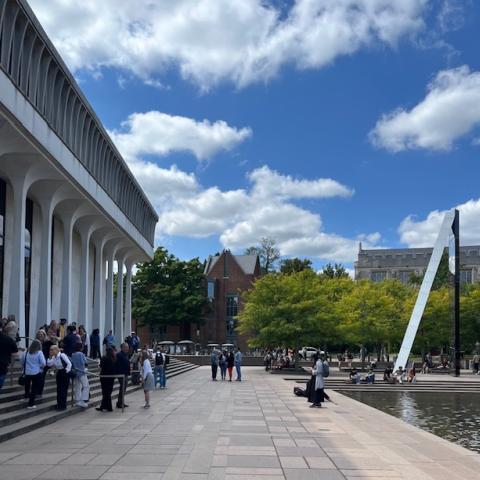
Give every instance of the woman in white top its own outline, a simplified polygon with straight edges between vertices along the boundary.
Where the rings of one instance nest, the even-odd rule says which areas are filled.
[[[56,369],[57,399],[57,403],[56,410],[65,410],[67,407],[67,401],[68,389],[70,381],[69,373],[70,373],[72,366],[70,360],[66,354],[60,351],[59,347],[56,345],[52,345],[50,349],[50,356],[47,361],[47,365]]]
[[[314,360],[316,359],[315,365],[312,368],[312,374],[315,378],[315,382],[314,387],[315,390],[313,402],[310,408],[320,408],[321,404],[324,400],[324,386],[325,386],[323,374],[324,374],[324,361],[322,355],[314,355]]]
[[[145,398],[145,403],[144,408],[149,408],[150,406],[149,399],[150,401],[150,391],[154,390],[154,378],[150,360],[150,356],[147,350],[143,350],[141,357],[143,385]]]
[[[46,365],[46,361],[42,350],[42,346],[39,340],[33,340],[27,352],[24,353],[22,360],[25,377],[25,392],[24,396],[25,400],[28,399],[28,409],[35,409],[35,397],[40,391],[43,378],[43,370]]]

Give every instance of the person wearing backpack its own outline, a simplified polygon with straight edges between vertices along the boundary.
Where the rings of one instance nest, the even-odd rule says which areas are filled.
[[[325,386],[324,378],[329,377],[329,367],[328,362],[324,359],[325,357],[324,352],[320,352],[318,356],[315,364],[312,369],[312,374],[315,378],[313,404],[309,407],[314,408],[320,408],[322,403],[325,399],[324,385]]]
[[[157,349],[154,360],[154,373],[155,389],[159,382],[159,389],[165,388],[165,354],[161,350],[159,346]]]

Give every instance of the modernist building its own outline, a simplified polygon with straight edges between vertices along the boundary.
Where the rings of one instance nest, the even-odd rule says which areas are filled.
[[[85,325],[89,332],[94,328],[100,328],[101,333],[113,328],[118,342],[131,328],[131,277],[133,263],[151,258],[157,215],[88,102],[26,2],[22,0],[0,0],[0,298],[2,315],[15,314],[22,336],[34,336],[36,328],[55,319],[63,318]],[[125,272],[126,289],[123,288],[123,275],[119,275],[118,297],[113,296],[113,271]]]
[[[241,293],[249,289],[254,281],[260,277],[260,267],[258,255],[234,255],[228,250],[224,250],[220,255],[210,256],[206,262],[205,273],[207,284],[207,292],[211,307],[204,326],[200,330],[201,341],[203,344],[214,343],[222,344],[229,343],[237,345],[244,351],[247,347],[247,339],[239,335],[236,331],[236,317],[242,309]]]
[[[423,274],[427,268],[433,249],[429,248],[389,249],[378,249],[364,250],[360,243],[357,261],[355,263],[355,279],[369,279],[373,281],[381,281],[387,279],[397,279],[407,284],[412,273],[419,275]],[[462,246],[460,249],[460,279],[462,283],[469,283],[480,281],[480,246]]]

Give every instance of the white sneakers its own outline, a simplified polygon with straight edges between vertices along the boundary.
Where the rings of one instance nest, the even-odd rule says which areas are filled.
[[[81,401],[80,401],[76,403],[76,406],[83,408],[88,408],[88,403]]]

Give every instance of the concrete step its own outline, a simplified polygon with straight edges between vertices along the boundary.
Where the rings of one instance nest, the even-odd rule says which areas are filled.
[[[66,411],[58,411],[55,409],[56,403],[56,387],[54,378],[47,381],[44,392],[44,397],[37,402],[37,408],[33,410],[26,409],[26,403],[20,402],[17,399],[23,397],[23,387],[17,385],[8,393],[9,397],[6,402],[0,403],[0,443],[49,424],[53,423],[66,417],[84,411],[79,407],[74,407],[68,406]],[[166,374],[167,380],[183,373],[185,373],[197,368],[198,366],[183,361],[175,360],[168,365]],[[101,402],[101,389],[98,377],[90,376],[91,397],[89,404],[89,409],[98,406]],[[131,393],[142,389],[142,385],[132,385],[131,381],[126,392],[127,395]],[[115,400],[118,396],[118,387],[116,386],[111,398]],[[12,396],[19,397],[13,401]],[[70,389],[68,400],[70,405]],[[91,372],[94,366],[92,365]]]

